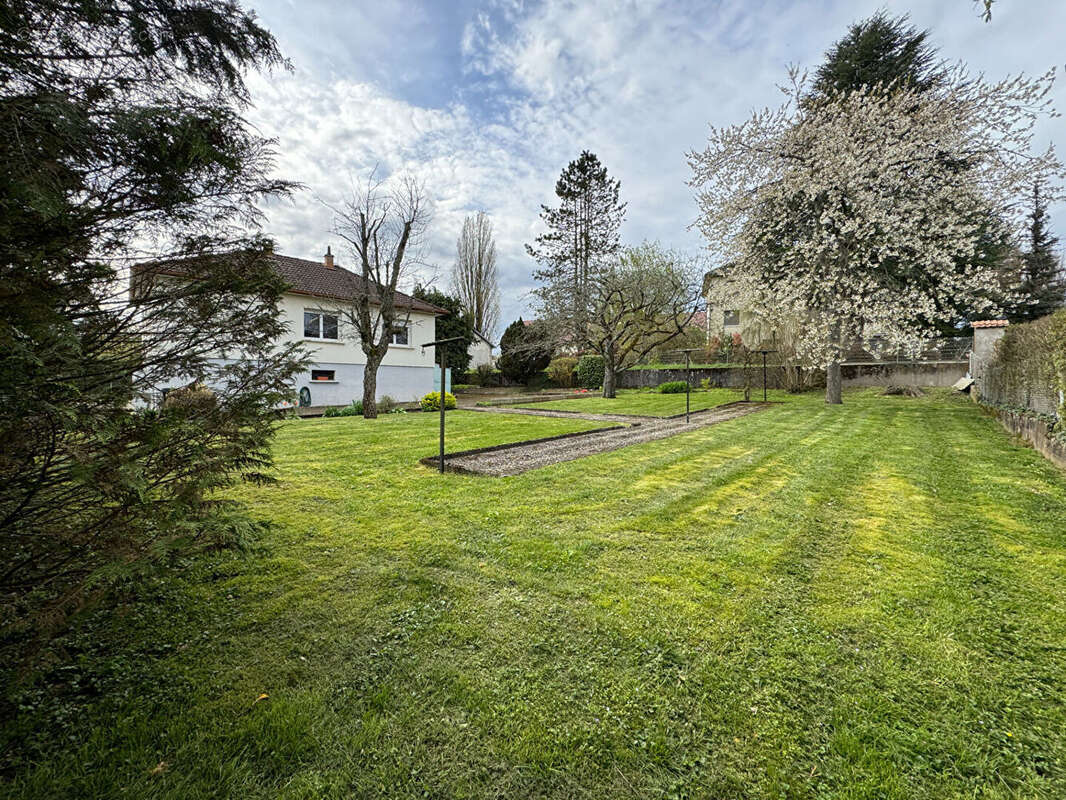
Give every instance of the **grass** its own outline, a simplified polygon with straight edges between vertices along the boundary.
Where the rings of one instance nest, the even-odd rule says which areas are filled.
[[[685,394],[661,394],[654,390],[618,390],[616,398],[605,398],[595,395],[587,397],[564,399],[523,405],[528,408],[586,412],[591,413],[615,413],[665,417],[685,413]],[[703,410],[743,399],[742,390],[716,389],[695,389],[689,394],[690,411]],[[769,400],[778,402],[795,400],[796,396],[777,390],[769,390],[767,396]],[[762,391],[752,389],[751,400],[762,401]]]
[[[1066,476],[1030,450],[1014,445],[995,422],[961,398],[883,398],[871,393],[847,393],[843,407],[828,407],[814,395],[713,427],[504,479],[435,474],[415,461],[435,450],[435,415],[289,422],[277,440],[280,485],[237,493],[274,526],[252,551],[189,559],[149,583],[115,613],[90,613],[54,646],[64,654],[40,675],[7,685],[2,792],[5,797],[253,798],[414,797],[1052,798],[1066,793]],[[582,421],[456,412],[450,414],[451,450],[578,429]]]

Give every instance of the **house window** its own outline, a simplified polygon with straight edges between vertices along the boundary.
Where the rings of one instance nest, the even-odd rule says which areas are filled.
[[[724,313],[724,325],[729,326],[735,326],[740,324],[740,312],[736,310],[726,310]]]
[[[335,381],[335,370],[312,370],[311,376],[313,381]]]
[[[394,345],[409,345],[409,338],[408,334],[409,330],[408,326],[405,322],[404,324],[394,324],[392,329],[390,342]]]
[[[338,319],[336,315],[313,311],[304,311],[304,338],[338,340]]]

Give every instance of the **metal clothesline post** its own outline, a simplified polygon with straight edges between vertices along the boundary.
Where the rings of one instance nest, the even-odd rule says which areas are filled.
[[[777,352],[776,350],[768,349],[762,349],[758,351],[762,356],[763,389],[764,401],[765,403],[767,400],[767,368],[766,357],[768,353]]]
[[[446,390],[446,373],[447,349],[440,346],[459,341],[464,337],[451,337],[444,339],[436,340],[420,345],[423,350],[427,347],[439,348],[441,373],[439,400],[439,471],[442,475],[445,471],[445,418],[446,404],[445,400]]]
[[[690,423],[690,401],[691,379],[691,353],[701,350],[701,348],[690,348],[676,351],[684,353],[686,361],[686,409],[685,414],[686,424]]]

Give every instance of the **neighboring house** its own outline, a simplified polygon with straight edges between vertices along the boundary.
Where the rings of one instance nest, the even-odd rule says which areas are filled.
[[[743,308],[743,303],[732,286],[727,267],[705,273],[703,284],[703,293],[706,303],[706,311],[704,324],[708,341],[717,336],[722,341],[734,334],[741,334],[744,327],[754,317],[753,313]]]
[[[362,277],[335,264],[333,255],[328,251],[321,262],[275,254],[271,255],[278,272],[290,286],[281,299],[281,309],[291,341],[303,341],[315,360],[309,370],[298,376],[294,388],[303,406],[345,405],[362,398],[364,368],[366,361],[355,332],[339,312],[361,295]],[[400,402],[414,400],[433,390],[436,373],[433,349],[418,346],[435,338],[435,317],[447,314],[446,310],[397,291],[396,304],[399,320],[391,335],[391,343],[377,374],[377,398],[387,395]],[[180,262],[152,266],[155,274],[182,277]]]
[[[475,330],[474,333],[474,338],[468,350],[471,360],[469,364],[469,370],[475,370],[481,365],[486,364],[490,366],[494,366],[494,358],[492,352],[494,347],[493,343],[480,332]]]

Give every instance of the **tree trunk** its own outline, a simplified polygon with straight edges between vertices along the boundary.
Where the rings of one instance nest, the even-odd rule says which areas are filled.
[[[605,365],[603,384],[603,391],[602,396],[605,398],[616,398],[616,376],[615,371],[612,366]]]
[[[363,387],[363,418],[372,419],[377,418],[376,394],[376,384],[377,372],[382,359],[380,356],[368,356],[364,370]]]
[[[841,361],[843,356],[842,331],[842,322],[837,319],[831,330],[834,349],[834,360],[826,367],[826,404],[842,404],[842,388]]]
[[[826,404],[842,404],[842,388],[841,365],[840,361],[836,360],[827,366],[826,371]]]

